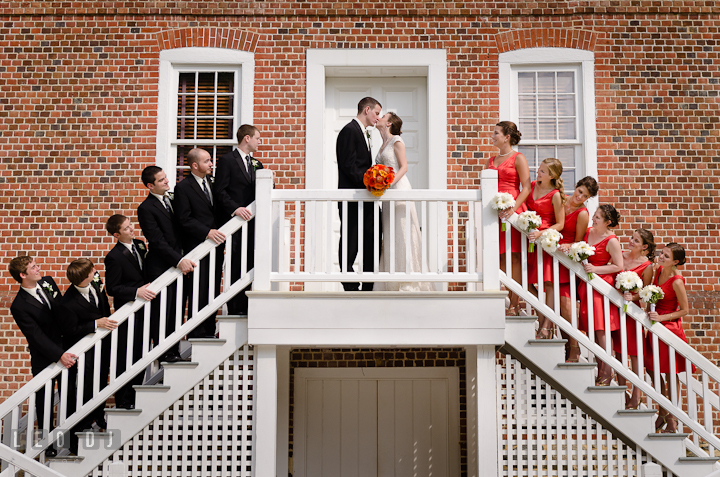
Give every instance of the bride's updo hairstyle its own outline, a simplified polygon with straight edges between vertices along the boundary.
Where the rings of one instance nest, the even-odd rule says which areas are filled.
[[[615,208],[615,207],[609,204],[603,204],[598,207],[604,220],[610,222],[607,227],[614,227],[618,226],[621,217],[619,212]]]
[[[390,130],[391,135],[402,135],[402,130],[401,130],[403,122],[399,116],[393,112],[389,112],[390,118],[389,116],[388,121],[391,125]]]
[[[519,144],[521,138],[521,134],[517,128],[516,124],[510,121],[501,121],[495,125],[502,128],[503,135],[510,136],[510,145],[513,146]]]

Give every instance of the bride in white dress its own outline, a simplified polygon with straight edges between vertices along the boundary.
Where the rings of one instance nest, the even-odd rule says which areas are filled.
[[[413,189],[406,174],[408,169],[404,141],[400,138],[402,121],[395,113],[387,113],[377,122],[376,127],[383,139],[383,144],[376,158],[376,163],[392,167],[396,173],[391,189],[406,190]],[[380,259],[380,272],[390,272],[390,229],[394,226],[394,254],[395,262],[394,271],[401,273],[406,272],[406,202],[397,200],[394,204],[394,224],[390,224],[390,202],[383,202],[382,217],[382,225],[383,235]],[[416,209],[414,203],[410,203],[410,219],[411,259],[407,266],[407,273],[422,272],[421,251],[421,236]],[[430,291],[434,289],[430,282],[376,282],[374,290],[395,291]]]

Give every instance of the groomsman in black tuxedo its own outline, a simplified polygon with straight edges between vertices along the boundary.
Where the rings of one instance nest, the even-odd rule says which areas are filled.
[[[34,376],[53,363],[58,362],[67,368],[74,366],[77,358],[74,354],[64,352],[58,318],[60,314],[62,294],[51,276],[42,276],[39,266],[32,257],[24,255],[12,259],[8,268],[11,275],[21,286],[10,308],[11,314],[27,341],[31,359],[31,369]],[[43,429],[44,417],[45,387],[36,391],[36,415],[39,429]],[[46,450],[46,456],[55,455],[57,451],[53,446]],[[51,400],[50,427],[47,431],[53,429],[53,408]],[[52,390],[57,382],[60,392],[59,380],[54,380]],[[32,426],[29,422],[28,429]]]
[[[148,281],[153,281],[170,268],[176,267],[184,274],[191,273],[195,266],[194,262],[183,257],[183,251],[180,239],[181,234],[169,193],[169,182],[165,172],[158,166],[148,166],[142,172],[141,177],[143,184],[149,191],[147,198],[141,203],[137,210],[139,224],[148,243],[148,248],[146,274]],[[176,282],[167,287],[165,330],[166,336],[175,331],[176,319]],[[156,345],[159,343],[161,293],[152,301],[151,314],[151,338]],[[170,348],[159,360],[167,362],[176,362],[181,360],[179,344]],[[184,305],[179,315],[184,316]]]
[[[364,189],[363,178],[365,173],[372,165],[372,157],[366,128],[375,125],[379,119],[382,107],[378,101],[370,97],[364,97],[358,104],[358,114],[354,119],[344,126],[337,137],[336,146],[336,153],[338,169],[338,189]],[[351,273],[358,251],[358,203],[349,201],[347,208],[347,217],[343,217],[342,204],[338,204],[341,223],[341,232],[339,252],[339,262],[342,266],[343,247],[342,222],[346,222],[347,232],[347,253],[346,270]],[[374,263],[374,243],[381,238],[374,236],[374,216],[372,204],[367,202],[363,206],[363,260],[362,267],[364,272],[372,272]],[[343,286],[346,291],[358,291],[361,283],[355,282],[343,282]],[[366,282],[362,286],[362,291],[371,291],[374,283]]]
[[[256,152],[260,144],[260,132],[255,126],[244,124],[237,131],[238,148],[218,159],[215,187],[215,194],[224,218],[228,220],[235,215],[248,221],[252,215],[247,208],[255,199],[256,183],[256,170],[263,168],[263,163],[252,157],[252,153]],[[241,277],[241,261],[243,252],[240,233],[237,233],[232,243],[231,284]],[[228,302],[228,310],[230,314],[247,314],[248,308],[248,300],[246,295],[247,287]],[[247,257],[247,270],[251,270],[254,265],[255,220],[248,222],[248,240],[246,253]]]
[[[62,299],[61,325],[63,330],[63,346],[67,350],[85,336],[103,328],[111,330],[117,328],[117,322],[108,318],[111,314],[109,301],[102,282],[91,261],[85,258],[74,260],[68,266],[66,274],[71,284]],[[88,402],[93,396],[95,362],[94,349],[90,349],[85,355],[83,390],[83,403]],[[109,334],[102,340],[98,387],[101,391],[107,384],[109,374],[111,350],[111,338]],[[94,421],[101,429],[106,429],[107,425],[104,416],[105,402],[103,402],[76,425],[73,431],[89,429]],[[77,437],[71,431],[70,451],[77,454]],[[74,404],[76,397],[76,388],[68,389],[67,399]]]
[[[124,304],[139,298],[148,301],[155,298],[155,293],[148,289],[148,283],[145,276],[145,258],[147,251],[144,241],[134,238],[134,228],[129,218],[123,215],[115,214],[109,218],[106,224],[106,231],[118,240],[115,247],[104,257],[107,293],[113,297],[114,307],[117,312]],[[142,384],[143,377],[140,373],[115,393],[115,398],[117,407],[128,409],[134,409],[135,392],[132,386]],[[118,327],[118,349],[116,371],[118,376],[126,370],[128,322],[127,320]],[[142,357],[144,311],[140,309],[134,315],[133,363]]]
[[[200,261],[200,270],[192,273],[200,273],[198,297],[193,297],[192,286],[192,274],[188,274],[185,287],[189,296],[189,317],[192,312],[194,299],[198,299],[198,311],[207,305],[211,299],[219,294],[224,251],[225,235],[217,229],[227,221],[228,216],[222,216],[211,179],[212,158],[205,149],[195,148],[188,152],[186,157],[191,173],[176,185],[174,201],[175,212],[182,232],[181,239],[184,251],[189,252],[209,238],[216,243],[215,284],[213,296],[209,294],[210,273],[209,266],[210,262],[209,255]],[[215,323],[216,309],[204,322],[197,326],[189,336],[195,338],[215,338]]]

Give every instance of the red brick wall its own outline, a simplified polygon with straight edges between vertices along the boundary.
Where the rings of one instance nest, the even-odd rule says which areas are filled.
[[[255,52],[255,122],[263,132],[264,144],[257,157],[277,172],[279,187],[304,187],[305,49],[314,48],[445,48],[448,62],[448,187],[477,187],[484,163],[493,150],[487,137],[498,118],[498,53],[538,45],[589,49],[595,53],[598,166],[602,202],[616,203],[624,219],[619,231],[623,241],[631,229],[647,224],[661,243],[674,239],[688,246],[689,263],[684,267],[692,309],[686,325],[691,343],[716,362],[720,359],[715,320],[720,296],[718,281],[718,141],[718,33],[720,9],[711,1],[662,2],[643,0],[636,2],[463,3],[447,2],[410,2],[353,4],[277,2],[226,3],[127,2],[78,2],[72,10],[53,2],[7,2],[0,7],[0,185],[2,193],[0,258],[4,264],[22,251],[37,256],[43,267],[65,286],[64,269],[72,257],[87,256],[99,264],[112,243],[102,227],[107,216],[117,212],[135,217],[135,209],[144,194],[138,182],[139,170],[155,161],[159,48],[223,43]],[[1,400],[29,377],[26,345],[7,309],[18,287],[5,272],[0,277],[0,362],[7,370],[0,385]]]

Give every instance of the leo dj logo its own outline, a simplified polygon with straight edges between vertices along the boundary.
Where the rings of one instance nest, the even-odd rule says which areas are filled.
[[[95,450],[99,449],[114,450],[118,450],[121,446],[121,430],[111,429],[106,432],[95,432],[89,431],[76,433],[77,443],[77,449]],[[73,450],[73,444],[70,432],[62,430],[54,433],[54,447],[57,449],[64,449]],[[33,449],[41,451],[47,447],[48,432],[45,430],[33,430],[32,437]],[[24,445],[24,432],[21,436],[17,431],[13,433],[13,445],[19,448],[22,442]]]

